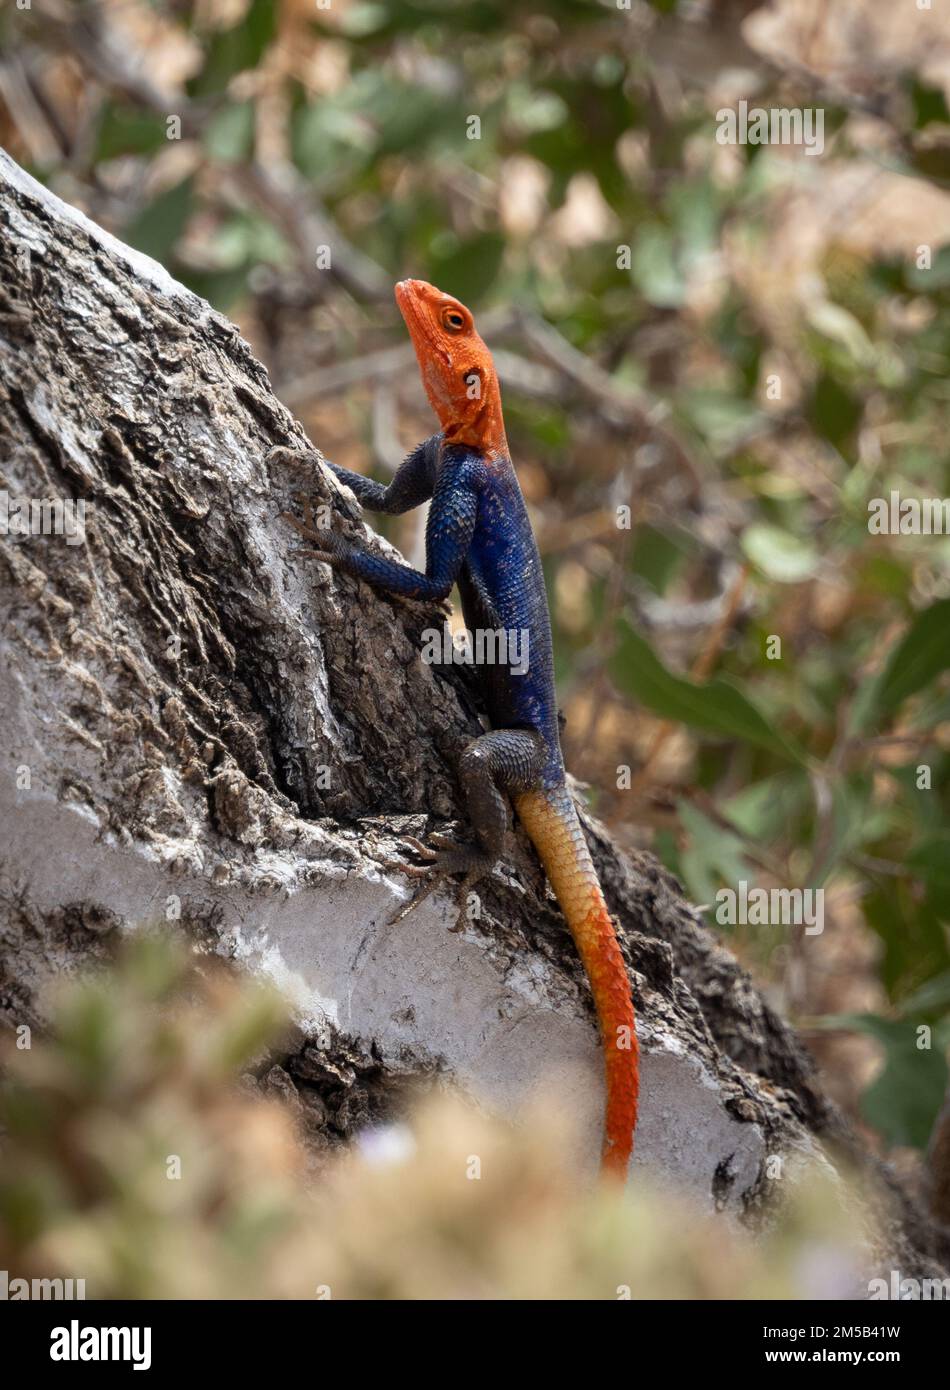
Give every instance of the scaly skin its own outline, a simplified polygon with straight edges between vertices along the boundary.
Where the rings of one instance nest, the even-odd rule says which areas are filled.
[[[606,1109],[601,1171],[616,1179],[626,1176],[637,1121],[639,1057],[630,986],[617,938],[565,779],[560,744],[548,605],[539,555],[507,445],[497,376],[490,352],[475,329],[471,313],[456,300],[423,281],[408,280],[396,285],[396,298],[414,345],[425,388],[442,430],[410,454],[388,487],[331,464],[365,506],[400,513],[432,498],[427,531],[427,566],[424,574],[350,544],[334,533],[293,522],[314,545],[314,555],[393,594],[443,601],[457,580],[468,629],[528,633],[529,669],[522,675],[504,664],[479,667],[493,730],[465,749],[459,770],[479,848],[451,845],[438,855],[416,843],[422,857],[434,861],[429,869],[400,867],[427,880],[397,921],[451,874],[464,873],[459,899],[464,902],[469,886],[490,871],[504,850],[507,831],[506,793],[536,848],[571,931],[591,985],[605,1055]]]
[[[600,1029],[605,1062],[606,1099],[602,1165],[603,1173],[623,1179],[627,1172],[637,1120],[639,1085],[639,1054],[633,1007],[625,964],[581,827],[566,786],[558,790],[527,792],[514,798],[515,809],[539,855],[571,931],[591,986]]]

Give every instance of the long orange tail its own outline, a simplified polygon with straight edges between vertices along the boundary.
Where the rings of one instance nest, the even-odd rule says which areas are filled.
[[[639,1084],[639,1055],[634,1012],[627,972],[614,929],[570,794],[563,788],[525,793],[514,798],[515,809],[536,848],[566,918],[590,982],[601,1033],[606,1073],[606,1114],[601,1166],[604,1174],[625,1179],[637,1121]]]

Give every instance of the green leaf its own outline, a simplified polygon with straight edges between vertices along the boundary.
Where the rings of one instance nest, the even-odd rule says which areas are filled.
[[[97,164],[123,154],[151,154],[164,146],[166,139],[166,123],[163,117],[154,113],[110,102],[103,110],[99,126],[95,159]]]
[[[780,583],[798,583],[810,578],[817,568],[818,558],[814,549],[808,542],[777,527],[758,522],[746,528],[741,539],[742,548],[748,557],[766,577]]]
[[[562,97],[554,92],[536,89],[527,84],[517,83],[509,86],[505,92],[511,123],[519,132],[530,133],[556,129],[564,123],[568,116],[568,108]]]
[[[205,148],[212,159],[222,163],[235,163],[247,157],[251,152],[254,129],[254,108],[250,102],[227,105],[211,119],[204,133]]]
[[[919,1047],[917,1027],[914,1023],[888,1020],[872,1014],[840,1016],[822,1020],[823,1026],[845,1028],[863,1033],[875,1039],[884,1048],[885,1062],[881,1072],[862,1097],[861,1109],[868,1121],[881,1132],[890,1144],[925,1148],[948,1086],[948,1065],[940,1046]]]
[[[292,133],[294,161],[306,176],[324,183],[329,179],[337,181],[353,174],[376,148],[379,138],[374,127],[362,113],[348,110],[329,99],[300,108],[295,118]]]
[[[666,669],[643,638],[625,624],[619,646],[612,663],[612,671],[619,684],[655,713],[709,733],[718,734],[766,749],[784,759],[796,762],[805,761],[805,754],[776,729],[739,689],[724,679],[718,678],[704,684],[697,684]]]
[[[936,602],[916,615],[910,627],[892,650],[880,674],[867,682],[857,696],[852,717],[853,731],[864,730],[874,719],[890,714],[906,699],[920,690],[950,665],[950,598]]]
[[[124,239],[130,244],[156,260],[167,264],[176,243],[186,225],[192,206],[193,178],[190,176],[180,183],[165,191],[144,207],[124,230]]]
[[[880,978],[892,1000],[901,1000],[924,980],[950,969],[950,947],[944,926],[927,897],[921,898],[910,878],[883,878],[864,899],[864,915],[867,923],[881,939],[884,949],[878,968]]]
[[[213,34],[206,42],[206,59],[201,72],[187,84],[191,96],[203,96],[222,93],[236,73],[258,66],[265,49],[269,46],[276,32],[277,7],[272,0],[252,0],[247,12],[237,24]]]
[[[494,282],[500,268],[505,248],[505,238],[495,233],[486,233],[460,244],[454,244],[452,249],[441,255],[434,251],[431,258],[430,272],[433,282],[466,303],[477,302],[482,299]]]
[[[830,375],[824,373],[818,380],[812,393],[808,408],[809,419],[816,431],[838,448],[843,448],[849,441],[862,415],[862,403]]]
[[[942,1013],[950,1009],[950,971],[946,971],[928,980],[901,1002],[900,1009],[902,1016],[910,1018]]]
[[[639,233],[632,254],[631,272],[635,283],[646,300],[659,307],[673,308],[682,305],[685,299],[686,289],[683,277],[677,265],[672,236],[666,228],[660,225],[646,227]]]
[[[684,560],[684,548],[682,544],[659,529],[643,522],[637,529],[630,565],[631,571],[646,581],[658,595],[662,595],[682,567]]]
[[[700,179],[671,185],[666,201],[670,214],[674,221],[681,252],[682,264],[688,269],[699,264],[718,250],[720,203],[719,193],[711,181]]]
[[[830,795],[832,811],[828,827],[822,827],[821,840],[813,847],[822,869],[818,882],[824,883],[843,857],[861,843],[874,838],[881,828],[875,819],[872,804],[873,781],[869,775],[858,773],[849,777],[832,780]]]
[[[950,922],[950,836],[944,834],[931,838],[916,846],[907,854],[905,863],[912,876],[919,876],[925,885],[928,899],[938,915]]]
[[[763,414],[754,403],[719,390],[695,389],[681,393],[680,404],[683,412],[713,450],[725,453],[732,452],[763,421]]]
[[[226,312],[245,292],[250,266],[245,263],[235,268],[214,271],[210,270],[189,270],[182,278],[189,289],[221,311]]]
[[[943,245],[931,261],[930,269],[919,268],[915,260],[906,268],[906,280],[909,288],[926,293],[935,292],[950,285],[950,245]]]
[[[691,898],[698,903],[713,905],[717,889],[724,883],[732,886],[750,875],[743,853],[743,845],[739,836],[715,823],[688,802],[679,802],[678,815],[681,824],[689,836],[689,843],[680,856],[679,871],[684,879]]]
[[[760,781],[747,785],[721,803],[724,814],[745,838],[761,844],[775,842],[800,820],[812,804],[812,791],[806,773],[798,768],[784,770]]]
[[[338,21],[342,32],[349,38],[359,38],[375,33],[384,27],[389,17],[386,6],[382,4],[370,3],[347,4]]]
[[[808,304],[806,312],[809,323],[823,336],[840,344],[858,365],[865,368],[871,366],[876,359],[875,349],[861,323],[845,308],[827,299]]]
[[[947,144],[927,141],[918,143],[909,162],[909,169],[914,174],[922,176],[944,186],[950,179],[950,148]]]
[[[915,78],[912,84],[911,91],[914,113],[914,125],[917,130],[932,122],[950,124],[950,113],[944,92],[941,88],[926,84]]]

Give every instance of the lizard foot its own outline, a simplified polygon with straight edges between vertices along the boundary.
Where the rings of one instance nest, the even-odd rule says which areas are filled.
[[[430,838],[431,844],[427,844],[416,837],[408,834],[401,837],[402,842],[410,847],[422,858],[431,864],[439,858],[438,850],[455,851],[462,851],[463,847],[452,837],[438,832],[430,832]],[[408,866],[399,864],[395,866],[410,874],[415,866]],[[417,872],[428,872],[426,869]]]
[[[447,837],[434,834],[430,837],[440,848],[440,853],[412,836],[403,836],[404,842],[429,862],[424,866],[409,865],[396,861],[388,861],[382,866],[412,877],[424,880],[408,903],[401,906],[387,922],[390,926],[404,919],[441,886],[446,879],[460,873],[465,874],[455,896],[459,912],[456,924],[448,930],[455,932],[461,931],[468,920],[467,899],[471,887],[493,870],[494,860],[478,850],[458,845]]]
[[[315,548],[296,552],[300,556],[318,559],[326,563],[332,563],[341,559],[347,550],[347,543],[335,532],[325,526],[319,526],[314,519],[312,503],[305,495],[299,495],[293,499],[299,502],[304,513],[303,520],[288,512],[281,513],[280,518],[292,526],[304,540],[311,542]]]

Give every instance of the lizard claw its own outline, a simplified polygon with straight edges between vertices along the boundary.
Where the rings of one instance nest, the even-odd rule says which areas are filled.
[[[435,861],[439,856],[435,850],[413,835],[403,835],[402,842],[414,850],[420,857],[429,862]],[[407,870],[410,866],[393,863],[389,866]]]
[[[429,862],[424,866],[410,865],[397,861],[385,861],[383,866],[411,877],[425,880],[409,901],[398,908],[386,925],[392,925],[404,919],[441,886],[446,879],[458,873],[465,873],[456,895],[459,912],[456,922],[449,930],[455,932],[461,931],[468,921],[467,898],[472,885],[492,871],[494,861],[475,849],[459,845],[449,837],[434,833],[429,837],[441,848],[439,853],[413,836],[403,836],[403,841]]]
[[[464,847],[456,840],[452,836],[439,832],[431,832],[429,838],[432,846],[440,850],[451,851],[461,851]],[[425,846],[429,855],[435,857],[431,848]]]
[[[313,549],[298,550],[294,553],[301,557],[315,558],[324,563],[332,564],[340,562],[345,555],[348,543],[327,526],[319,526],[314,519],[312,503],[306,496],[300,495],[293,498],[301,504],[304,515],[303,520],[288,512],[280,512],[280,519],[285,521],[295,529],[303,539],[312,543]]]

